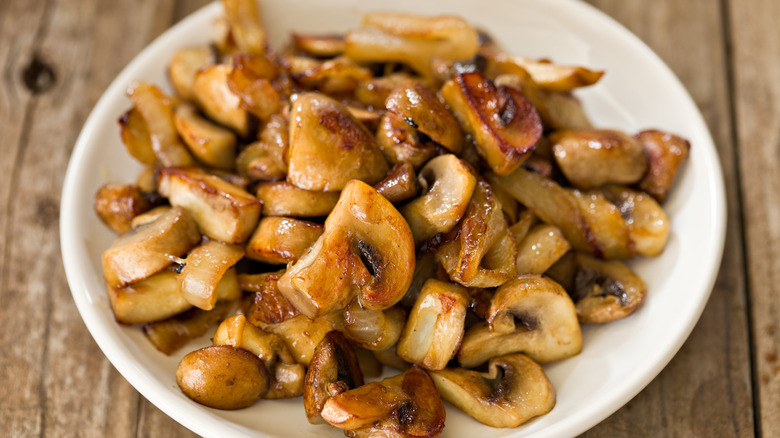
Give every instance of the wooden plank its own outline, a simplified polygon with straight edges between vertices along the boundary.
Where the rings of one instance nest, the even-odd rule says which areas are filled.
[[[780,17],[780,4],[773,0],[730,0],[728,4],[733,40],[733,59],[735,111],[738,148],[740,155],[741,185],[746,242],[753,335],[753,363],[756,372],[754,386],[760,411],[757,418],[760,434],[767,437],[780,435],[780,299],[780,200],[777,193],[780,188],[780,84],[780,28],[776,25]]]
[[[700,320],[689,339],[669,365],[649,386],[627,405],[600,425],[588,432],[586,436],[635,437],[638,433],[659,436],[752,436],[753,422],[748,341],[739,201],[736,185],[738,180],[732,136],[727,70],[728,66],[725,33],[719,0],[695,0],[682,2],[674,0],[655,1],[651,4],[640,0],[592,0],[591,3],[618,20],[647,43],[675,72],[692,95],[704,115],[719,151],[726,181],[728,204],[728,224],[725,254],[712,296]]]
[[[165,19],[166,3],[151,1],[82,2],[65,0],[53,1],[4,1],[0,7],[0,69],[3,73],[0,88],[0,136],[3,140],[3,158],[0,162],[0,184],[4,208],[0,214],[0,283],[0,337],[4,350],[0,358],[0,379],[3,383],[0,400],[0,431],[11,436],[135,436],[139,396],[108,362],[88,334],[70,296],[61,263],[58,230],[59,194],[70,152],[87,114],[109,82],[139,49],[170,23],[170,12]],[[126,23],[127,15],[144,20],[139,23]],[[94,17],[109,18],[95,22]]]

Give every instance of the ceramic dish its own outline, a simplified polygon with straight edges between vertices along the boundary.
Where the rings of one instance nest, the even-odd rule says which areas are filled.
[[[631,265],[648,284],[648,295],[642,308],[631,317],[607,325],[584,327],[584,348],[579,356],[544,366],[557,392],[557,404],[550,413],[515,429],[493,429],[482,425],[448,404],[444,437],[507,436],[563,437],[577,435],[601,421],[630,400],[655,377],[679,349],[698,320],[714,283],[722,253],[725,229],[725,202],[722,176],[716,151],[701,115],[679,81],[655,54],[625,29],[590,6],[573,0],[518,0],[423,2],[416,0],[387,2],[356,0],[262,0],[264,19],[273,45],[278,47],[293,30],[309,32],[342,32],[357,25],[361,14],[370,10],[404,10],[422,14],[455,13],[490,33],[509,53],[533,57],[546,57],[561,63],[579,64],[608,72],[598,85],[578,92],[595,126],[617,128],[632,132],[651,127],[673,132],[690,139],[692,150],[665,205],[672,222],[669,244],[660,258],[635,260]],[[106,356],[127,380],[151,402],[186,427],[203,436],[343,436],[341,431],[325,426],[312,426],[306,421],[301,399],[274,401],[263,400],[246,410],[216,411],[191,402],[177,388],[174,371],[182,355],[209,342],[194,343],[170,358],[160,354],[146,341],[138,327],[125,327],[115,323],[104,288],[100,259],[101,252],[110,245],[114,235],[99,222],[92,209],[93,194],[106,181],[132,182],[140,169],[121,144],[116,120],[130,105],[123,91],[134,78],[166,85],[165,66],[176,48],[210,41],[213,19],[223,14],[220,3],[203,8],[167,31],[136,57],[107,89],[85,124],[72,155],[63,190],[61,216],[62,254],[73,297],[90,332]]]

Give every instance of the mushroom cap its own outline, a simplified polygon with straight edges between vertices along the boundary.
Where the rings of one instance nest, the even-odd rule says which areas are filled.
[[[343,309],[355,296],[359,296],[360,304],[368,309],[381,310],[392,306],[402,298],[411,283],[415,262],[414,244],[409,226],[391,203],[370,186],[354,179],[348,183],[342,192],[337,205],[325,221],[323,234],[305,254],[289,267],[278,283],[279,290],[301,313],[312,319],[336,309]]]
[[[553,386],[540,366],[523,354],[516,353],[491,359],[488,374],[461,368],[450,368],[429,373],[443,398],[479,421],[492,427],[516,427],[534,417],[546,414],[554,407],[556,398]]]

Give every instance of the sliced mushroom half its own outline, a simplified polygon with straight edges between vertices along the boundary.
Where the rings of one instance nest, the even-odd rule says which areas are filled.
[[[296,261],[319,237],[323,231],[323,225],[293,218],[270,216],[261,219],[255,231],[245,247],[247,257],[262,262],[274,264],[285,264]]]
[[[431,58],[436,57],[447,60],[471,59],[478,49],[478,34],[464,19],[453,16],[424,17],[399,13],[375,13],[366,14],[363,19],[364,27],[348,32],[345,37],[344,55],[360,63],[381,62],[403,62],[423,76],[431,77]]]
[[[412,80],[408,80],[398,85],[388,96],[385,103],[387,110],[398,115],[419,131],[454,154],[458,154],[461,150],[463,139],[463,134],[457,121],[447,108],[443,105],[432,91],[419,82]]]
[[[345,337],[339,331],[330,331],[316,347],[306,374],[303,396],[305,410],[308,421],[313,424],[325,423],[320,414],[328,398],[363,385],[364,381],[355,349]]]
[[[466,314],[471,298],[465,288],[458,285],[433,279],[429,279],[423,287],[411,311],[396,349],[398,355],[404,360],[418,365],[429,370],[442,370],[457,352],[463,336]]]
[[[378,145],[389,162],[395,164],[410,164],[417,170],[436,154],[436,146],[431,142],[424,142],[417,130],[399,115],[388,111],[381,117],[376,135]]]
[[[217,290],[218,285],[227,271],[239,261],[244,255],[244,250],[239,246],[211,240],[196,247],[190,251],[185,261],[184,267],[179,275],[182,297],[193,305],[204,310],[210,310],[214,308],[218,297]]]
[[[413,168],[410,164],[407,163],[394,166],[385,178],[373,187],[381,194],[392,203],[396,204],[416,196],[419,190],[419,185]]]
[[[490,185],[483,180],[478,182],[463,218],[456,228],[444,238],[445,242],[435,250],[435,255],[452,280],[468,287],[497,287],[515,276],[517,251],[516,243],[508,228],[501,206],[493,194]]]
[[[136,185],[130,184],[122,184],[108,183],[100,187],[95,195],[94,204],[94,209],[101,221],[105,224],[113,231],[117,233],[122,233],[132,229],[132,220],[137,216],[151,209],[152,205],[149,201],[141,192]]]
[[[669,219],[664,210],[654,198],[648,194],[640,191],[614,185],[610,185],[602,188],[600,192],[604,194],[609,201],[616,205],[627,224],[629,237],[637,254],[651,257],[660,255],[667,243],[670,225]]]
[[[301,95],[294,101],[290,115],[290,133],[288,181],[301,189],[319,191],[338,191],[344,188],[348,181],[355,179],[374,184],[383,178],[388,169],[388,164],[370,132],[359,122],[355,119],[343,105],[331,98],[319,93],[307,93]]]
[[[646,292],[646,284],[628,266],[617,260],[605,261],[583,254],[577,254],[577,272],[575,278],[573,296],[576,303],[577,314],[581,323],[604,323],[623,318],[633,313],[643,302]]]
[[[333,210],[339,199],[340,192],[326,192],[301,189],[285,181],[278,182],[264,182],[257,185],[256,196],[262,203],[264,216],[317,217],[327,216]]]
[[[244,315],[235,315],[223,321],[216,330],[213,339],[213,345],[225,345],[245,349],[258,357],[264,364],[269,373],[269,388],[263,397],[269,399],[292,398],[303,394],[306,369],[304,365],[297,363],[283,340],[275,334],[269,334],[249,323]]]
[[[474,136],[478,152],[497,175],[507,175],[517,168],[522,162],[530,156],[542,135],[542,123],[536,109],[520,91],[509,87],[496,87],[494,83],[478,72],[457,75],[442,86],[441,95],[450,107],[466,131]]]
[[[547,278],[535,275],[523,275],[500,286],[492,298],[486,321],[473,326],[466,331],[458,356],[460,364],[467,368],[473,368],[495,357],[518,352],[524,353],[537,362],[544,363],[569,357],[579,353],[582,346],[582,336],[574,303],[564,289],[557,283]]]
[[[371,350],[383,350],[394,346],[400,337],[406,321],[406,310],[396,306],[383,310],[375,310],[363,308],[357,300],[353,300],[344,310],[344,334],[359,347]]]
[[[439,435],[444,427],[445,413],[441,398],[430,376],[423,369],[413,366],[400,375],[385,379],[380,382],[373,382],[331,397],[326,402],[320,415],[331,425],[345,430],[347,434],[368,432],[373,430],[381,436],[396,436],[433,437]]]
[[[181,104],[175,109],[174,118],[176,129],[192,154],[206,165],[216,168],[229,171],[235,169],[236,153],[236,136],[232,131],[217,125],[202,117],[198,114],[194,106],[187,104]]]
[[[167,71],[170,82],[176,92],[176,94],[185,99],[192,101],[194,100],[193,89],[195,76],[198,70],[204,67],[214,64],[216,60],[216,52],[210,46],[204,45],[202,46],[188,47],[177,50],[170,59]]]
[[[211,238],[228,243],[243,243],[255,229],[260,215],[261,205],[257,198],[240,188],[216,176],[197,168],[162,168],[159,173],[158,190],[172,205],[182,207],[190,213],[197,223],[202,233]]]
[[[243,137],[247,137],[252,129],[250,115],[242,106],[242,101],[230,88],[228,84],[228,78],[234,68],[228,64],[217,64],[200,69],[196,74],[193,86],[193,93],[196,101],[205,114],[215,121],[232,129]]]
[[[458,222],[465,212],[470,200],[476,184],[476,179],[466,164],[453,154],[446,154],[432,159],[421,169],[418,179],[423,190],[421,195],[402,207],[401,212],[408,223],[416,242],[424,242],[439,233],[445,233],[451,230]]]
[[[119,287],[145,279],[158,272],[186,253],[201,240],[197,224],[187,212],[180,208],[172,208],[151,222],[128,231],[119,236],[102,255],[102,261],[104,276],[109,285]]]
[[[429,373],[443,399],[451,403],[482,423],[494,427],[516,427],[535,417],[543,415],[551,411],[556,401],[554,389],[541,366],[523,354],[516,353],[495,358],[490,360],[487,374],[461,368],[450,368]]]
[[[344,307],[357,295],[363,307],[376,310],[389,308],[400,300],[411,283],[415,260],[413,239],[407,223],[391,203],[370,186],[359,181],[350,181],[342,192],[337,205],[325,221],[323,234],[307,252],[287,269],[286,273],[279,279],[279,289],[303,315],[313,318]]]
[[[554,264],[567,252],[571,249],[571,245],[565,238],[560,229],[553,225],[545,224],[539,224],[531,229],[518,244],[517,261],[517,270],[518,274],[542,274]]]

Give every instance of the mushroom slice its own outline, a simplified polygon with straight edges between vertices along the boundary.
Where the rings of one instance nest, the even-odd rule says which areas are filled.
[[[314,191],[301,189],[287,182],[266,182],[258,184],[256,194],[263,206],[263,215],[270,216],[313,217],[327,216],[337,204],[339,197],[339,192],[328,192]]]
[[[122,141],[130,155],[141,163],[150,166],[155,165],[157,159],[152,144],[151,135],[147,124],[140,111],[134,107],[127,111],[119,118],[118,122],[120,126],[120,133]]]
[[[655,199],[647,193],[615,185],[609,185],[600,189],[607,199],[616,206],[627,223],[629,236],[637,254],[650,257],[659,255],[665,247],[668,237],[670,224],[667,216],[663,209]]]
[[[572,66],[556,64],[548,60],[535,60],[519,56],[514,56],[503,53],[498,53],[491,57],[491,61],[496,64],[493,68],[510,73],[517,67],[521,68],[528,72],[533,80],[541,89],[556,92],[569,92],[577,88],[592,85],[599,81],[604,74],[604,71],[598,71],[579,66]]]
[[[344,307],[357,295],[363,307],[374,310],[387,309],[400,300],[410,285],[415,263],[414,244],[408,224],[391,203],[370,186],[354,179],[346,185],[336,206],[325,221],[324,232],[313,246],[287,270],[279,280],[278,286],[280,290],[303,315],[314,318]]]
[[[292,33],[292,42],[295,49],[312,56],[319,57],[328,58],[337,56],[343,53],[345,44],[343,36],[339,35],[319,35]]]
[[[463,134],[457,121],[431,90],[417,81],[409,80],[398,85],[388,96],[385,103],[387,110],[400,116],[419,131],[454,154],[458,154],[461,150],[463,139]]]
[[[216,60],[216,54],[212,47],[204,45],[195,47],[188,47],[177,50],[170,59],[167,71],[170,82],[178,96],[191,101],[194,100],[193,88],[195,76],[198,70],[214,64]]]
[[[500,286],[492,298],[486,321],[473,326],[466,331],[458,355],[459,361],[463,367],[470,368],[476,367],[492,358],[511,353],[523,352],[537,362],[544,363],[573,356],[580,352],[582,345],[582,336],[575,306],[568,294],[560,285],[549,279],[535,275],[523,275]]]
[[[571,245],[565,238],[559,228],[548,224],[539,224],[531,229],[518,244],[517,259],[517,273],[521,275],[524,274],[535,274],[539,275],[545,272],[567,252],[571,249]]]
[[[371,350],[383,350],[394,346],[400,337],[406,321],[406,313],[401,307],[393,307],[383,310],[374,310],[362,308],[357,300],[353,300],[344,310],[344,334],[359,347]]]
[[[218,327],[213,338],[213,345],[226,345],[247,350],[258,357],[264,364],[269,373],[270,383],[268,391],[263,398],[272,399],[291,398],[301,396],[304,391],[304,382],[306,371],[304,365],[296,363],[295,359],[284,342],[279,336],[267,333],[249,323],[244,315],[235,315],[223,321]]]
[[[239,246],[211,240],[206,242],[190,251],[186,259],[186,263],[180,274],[181,290],[183,298],[195,306],[204,310],[212,310],[217,300],[217,286],[226,272],[244,256],[244,250]]]
[[[229,315],[234,313],[238,309],[239,300],[218,301],[214,309],[207,311],[196,308],[191,309],[167,319],[142,325],[144,334],[151,344],[159,351],[167,355],[171,355],[190,341],[206,334],[210,328],[220,322]]]
[[[385,178],[373,186],[377,191],[392,203],[399,203],[415,196],[419,190],[419,186],[412,164],[406,163],[401,165],[397,165],[393,167]]]
[[[530,156],[542,135],[542,124],[538,113],[529,100],[518,90],[508,87],[497,87],[480,72],[457,74],[442,86],[441,95],[450,107],[466,131],[474,136],[478,152],[486,161],[492,170],[499,175],[507,175],[517,168],[522,162]]]
[[[357,64],[348,58],[341,56],[325,61],[320,61],[309,58],[292,57],[284,59],[283,63],[289,66],[288,70],[293,79],[304,87],[311,89],[315,88],[326,94],[333,95],[341,93],[350,93],[356,89],[360,83],[371,80],[373,76],[370,70]]]
[[[116,320],[121,323],[128,324],[145,323],[163,320],[190,309],[193,305],[183,298],[179,277],[174,269],[168,268],[145,279],[120,288],[108,286],[109,300]],[[221,278],[216,287],[216,295],[219,300],[238,300],[241,296],[241,291],[237,282],[235,270],[230,268]]]
[[[603,261],[584,254],[577,254],[577,263],[578,269],[576,274],[573,296],[576,303],[577,314],[581,323],[604,323],[623,318],[631,314],[642,304],[646,291],[645,283],[625,264],[617,260]]]
[[[305,377],[305,383],[303,397],[305,411],[308,421],[313,424],[325,423],[320,414],[328,398],[364,384],[363,376],[354,347],[350,343],[339,331],[331,331],[323,339],[315,349]]]
[[[610,183],[625,184],[633,184],[642,179],[648,168],[648,163],[642,145],[638,140],[620,131],[600,129],[591,129],[587,130],[568,130],[555,132],[550,136],[550,140],[557,164],[569,182],[575,187],[585,189],[597,187]]]
[[[220,64],[205,67],[196,73],[193,88],[193,92],[196,101],[206,115],[215,121],[232,129],[243,137],[249,136],[251,127],[249,114],[242,106],[242,101],[230,88],[228,84],[228,78],[233,70],[232,66],[224,64]]]
[[[322,418],[333,426],[344,429],[346,434],[368,432],[364,429],[374,429],[383,436],[396,436],[433,437],[439,435],[444,427],[445,411],[441,398],[430,376],[423,369],[413,366],[400,375],[385,379],[380,382],[373,382],[331,397],[326,402],[321,412]]]
[[[244,190],[216,176],[197,168],[162,168],[159,173],[158,190],[161,195],[167,198],[172,205],[182,207],[190,213],[197,223],[201,232],[210,238],[229,243],[242,243],[248,238],[255,228],[259,219],[261,208],[260,201]]]
[[[488,373],[480,373],[476,371],[459,368],[431,372],[430,375],[443,399],[453,404],[480,422],[493,427],[516,427],[535,417],[543,415],[551,411],[556,401],[554,389],[541,366],[523,354],[515,353],[491,359],[488,366]]]
[[[281,114],[275,114],[269,117],[260,134],[260,141],[252,143],[242,150],[237,159],[236,164],[239,174],[247,176],[254,180],[275,181],[285,179],[288,170],[287,159],[289,140],[289,125]]]
[[[637,187],[653,196],[660,202],[664,201],[673,183],[680,165],[688,154],[691,145],[687,140],[673,134],[655,130],[645,130],[635,135],[643,147],[648,160],[649,170]]]
[[[266,263],[277,264],[285,264],[296,261],[319,237],[323,231],[323,225],[292,218],[270,216],[261,219],[255,231],[246,246],[247,257]]]
[[[143,195],[135,184],[122,184],[107,183],[101,187],[95,195],[94,204],[94,209],[101,221],[105,224],[113,231],[117,233],[122,233],[131,229],[132,219],[138,215],[151,209],[152,205]]]
[[[414,363],[428,370],[443,370],[447,364],[456,354],[463,336],[466,313],[471,298],[465,288],[458,285],[433,279],[429,279],[423,287],[411,311],[398,343],[396,351],[401,358],[408,362]]]
[[[343,105],[331,98],[317,93],[307,93],[299,96],[292,105],[291,113],[288,182],[302,189],[320,191],[338,191],[344,188],[348,181],[355,179],[373,184],[381,180],[387,172],[388,166],[373,137],[365,127],[351,115]]]
[[[474,191],[465,214],[459,225],[445,239],[445,243],[438,247],[435,252],[437,258],[451,279],[465,286],[474,287],[497,287],[516,275],[516,243],[508,230],[501,206],[496,199],[489,184],[484,181],[479,181]]]
[[[189,149],[196,158],[208,166],[229,171],[235,168],[236,153],[235,149],[236,143],[235,134],[229,130],[221,127],[200,116],[192,105],[182,104],[175,109],[174,120],[177,130]]]
[[[430,142],[423,142],[416,129],[399,115],[388,111],[381,118],[376,135],[377,142],[384,155],[389,162],[395,164],[411,164],[416,170],[424,165],[437,152],[434,144]]]
[[[149,135],[152,150],[157,160],[164,166],[187,166],[195,164],[195,160],[179,139],[174,123],[173,112],[174,104],[170,97],[166,96],[158,87],[147,82],[139,81],[130,86],[127,91],[127,95],[132,101],[136,109],[145,122]]]
[[[222,4],[224,8],[225,16],[229,26],[231,36],[237,47],[239,52],[263,55],[265,51],[266,39],[266,33],[262,25],[262,21],[261,12],[257,3],[253,0],[222,0]]]
[[[453,154],[445,154],[431,160],[421,169],[418,178],[423,194],[402,207],[400,211],[408,223],[416,242],[424,242],[439,233],[445,233],[451,230],[458,222],[465,212],[470,200],[476,184],[476,179],[467,165]]]
[[[200,241],[201,237],[196,223],[186,211],[180,208],[174,208],[161,215],[152,222],[130,230],[120,235],[102,255],[102,264],[105,279],[110,286],[120,287],[147,278],[168,266],[177,258],[182,256]]]
[[[633,256],[633,249],[628,238],[627,226],[615,207],[606,200],[603,195],[592,193],[581,193],[565,189],[550,179],[523,168],[518,168],[515,172],[503,178],[489,173],[485,177],[494,185],[499,185],[521,203],[530,209],[544,222],[559,227],[566,238],[576,250],[607,258],[627,258]],[[610,222],[601,225],[600,220],[607,220]]]
[[[510,73],[494,75],[488,66],[488,77],[495,77],[494,81],[497,86],[505,86],[514,88],[521,91],[532,103],[537,110],[545,128],[554,130],[569,129],[585,129],[593,127],[578,99],[570,93],[545,90],[535,83],[530,74],[519,66],[515,66]]]
[[[233,56],[232,69],[227,76],[227,86],[240,100],[241,107],[262,120],[266,120],[280,109],[281,103],[281,97],[279,93],[273,86],[271,82],[277,75],[277,68],[267,59],[261,56],[246,54]]]
[[[257,274],[239,274],[237,280],[242,290],[255,293],[247,298],[243,311],[250,323],[259,326],[281,322],[299,315],[297,310],[279,291],[277,285],[278,279],[285,271],[281,270],[276,272]]]
[[[446,60],[472,59],[478,48],[478,34],[464,19],[452,16],[425,17],[399,13],[374,13],[366,14],[363,19],[364,27],[348,32],[345,37],[344,55],[360,63],[383,62],[401,62],[409,66],[421,75],[427,77],[432,76],[431,59],[437,57]]]
[[[259,322],[260,328],[268,332],[276,334],[284,340],[298,363],[309,365],[316,347],[322,340],[328,332],[339,328],[339,323],[330,314],[325,317],[320,317],[313,320],[303,315],[298,315],[278,323],[268,324]]]
[[[206,347],[190,353],[181,360],[177,368],[176,375],[177,383],[180,388],[190,399],[209,407],[228,410],[245,408],[253,404],[268,391],[269,385],[268,373],[261,360],[246,350],[223,345]]]

